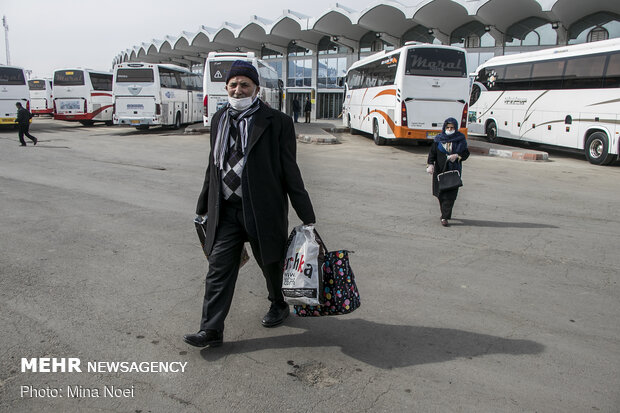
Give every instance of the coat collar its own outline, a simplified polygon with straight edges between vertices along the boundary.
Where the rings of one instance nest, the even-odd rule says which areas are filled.
[[[251,151],[253,147],[261,137],[265,130],[269,125],[269,119],[273,116],[270,110],[268,110],[264,103],[261,100],[260,105],[260,109],[254,114],[254,118],[249,139],[247,145],[246,156]]]

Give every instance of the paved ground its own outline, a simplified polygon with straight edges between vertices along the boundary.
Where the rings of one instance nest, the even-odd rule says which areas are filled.
[[[192,219],[207,157],[208,136],[164,130],[143,132],[99,126],[91,128],[37,119],[31,130],[41,140],[37,147],[18,148],[14,130],[0,130],[0,314],[0,411],[255,412],[360,412],[617,412],[620,405],[620,306],[618,236],[620,228],[620,166],[597,167],[570,153],[551,152],[548,162],[527,162],[474,154],[466,163],[452,227],[440,227],[437,201],[430,195],[430,179],[425,172],[426,146],[375,146],[368,137],[338,133],[339,145],[298,144],[298,159],[318,216],[318,228],[329,247],[353,249],[352,261],[362,298],[362,308],[347,316],[317,319],[292,318],[276,330],[262,328],[259,321],[267,308],[266,291],[254,260],[242,269],[226,330],[224,348],[200,351],[181,342],[182,334],[197,330],[206,262],[196,242]],[[82,361],[187,362],[184,373],[22,373],[20,362],[23,357],[79,357]],[[103,397],[104,385],[133,390],[129,397]],[[31,397],[29,388],[42,390],[59,388],[64,397]],[[86,397],[89,389],[100,389],[102,397]],[[67,386],[80,394],[67,398]],[[291,225],[299,220],[291,213]]]

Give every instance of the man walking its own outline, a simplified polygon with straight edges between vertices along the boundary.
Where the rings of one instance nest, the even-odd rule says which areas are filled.
[[[294,118],[294,122],[297,123],[298,123],[298,119],[301,109],[301,104],[298,97],[297,97],[293,100],[292,105],[293,112]]]
[[[24,108],[20,102],[16,102],[17,112],[17,116],[16,121],[18,125],[18,134],[20,142],[20,146],[27,146],[23,136],[26,135],[33,143],[33,145],[36,145],[38,141],[36,137],[32,136],[29,132],[30,120],[32,118],[32,114],[28,110]]]
[[[199,333],[184,335],[184,341],[196,347],[216,347],[222,344],[225,319],[230,309],[239,269],[239,262],[244,242],[248,241],[265,278],[271,307],[262,320],[263,327],[273,327],[282,323],[289,315],[289,308],[281,292],[283,262],[288,231],[288,199],[304,224],[315,223],[315,215],[296,160],[296,140],[293,122],[290,117],[265,105],[257,96],[260,88],[258,73],[251,63],[238,60],[233,63],[226,79],[226,87],[229,103],[212,117],[211,146],[203,189],[199,197],[196,212],[200,216],[208,215],[204,250],[208,253],[209,268],[207,273],[201,323]]]

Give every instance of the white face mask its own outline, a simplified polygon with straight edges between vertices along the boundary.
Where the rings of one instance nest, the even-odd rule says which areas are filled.
[[[238,98],[230,97],[229,95],[228,99],[230,106],[234,109],[238,111],[242,111],[250,107],[254,101],[254,97]]]
[[[446,130],[445,133],[445,135],[451,136],[450,135],[454,134],[455,130]]]

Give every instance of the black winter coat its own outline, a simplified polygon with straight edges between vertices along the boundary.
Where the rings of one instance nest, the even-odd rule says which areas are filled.
[[[255,113],[245,154],[245,162],[242,174],[243,213],[248,233],[259,240],[263,265],[283,259],[288,235],[288,203],[289,199],[298,216],[305,225],[316,221],[313,208],[296,161],[296,139],[293,122],[289,116],[268,107],[261,101],[259,110]],[[198,215],[208,214],[205,250],[209,254],[213,248],[223,196],[221,189],[221,170],[214,164],[213,149],[216,139],[219,120],[226,108],[217,112],[213,117],[210,135],[211,147],[203,188],[198,200],[196,211]]]
[[[462,165],[457,165],[469,157],[470,153],[465,144],[464,149],[458,152],[452,152],[458,154],[462,159],[456,163],[448,162],[447,167],[446,166],[447,154],[438,149],[439,142],[433,142],[430,149],[427,161],[427,164],[434,164],[434,172],[432,178],[432,189],[433,195],[437,197],[441,200],[456,200],[458,193],[458,188],[449,191],[439,192],[438,187],[437,175],[446,171],[456,169],[462,172]]]
[[[16,122],[20,125],[28,125],[31,118],[32,118],[32,114],[26,109],[22,107],[18,109],[17,113]]]

